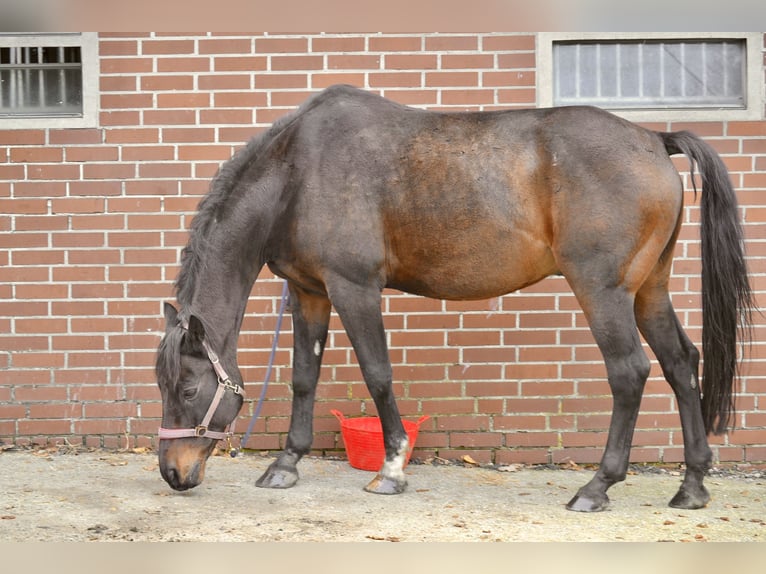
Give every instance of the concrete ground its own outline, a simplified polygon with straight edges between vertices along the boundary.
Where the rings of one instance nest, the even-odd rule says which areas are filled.
[[[347,541],[370,542],[537,541],[581,542],[586,541],[766,541],[766,473],[757,470],[714,472],[705,482],[713,498],[707,509],[683,511],[667,507],[681,480],[680,472],[634,469],[625,482],[614,486],[609,492],[612,504],[606,513],[584,514],[567,511],[563,506],[592,475],[593,470],[525,467],[485,468],[460,464],[410,464],[407,468],[409,491],[399,496],[376,496],[361,490],[373,474],[352,468],[346,461],[306,457],[299,465],[301,480],[292,490],[257,489],[253,484],[273,458],[249,453],[234,459],[219,455],[210,459],[204,484],[183,494],[171,490],[160,477],[155,453],[102,451],[67,453],[48,450],[7,450],[0,453],[0,540],[5,541]]]

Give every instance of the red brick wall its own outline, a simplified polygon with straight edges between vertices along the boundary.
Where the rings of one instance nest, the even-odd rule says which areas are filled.
[[[341,82],[368,88],[400,102],[437,109],[488,109],[535,106],[536,60],[535,35],[427,35],[258,36],[102,34],[100,127],[92,130],[0,130],[0,441],[20,443],[69,443],[111,447],[153,445],[161,411],[153,372],[154,353],[162,331],[161,304],[171,298],[177,263],[195,207],[219,165],[255,133],[323,87]],[[483,462],[597,462],[605,442],[611,403],[603,365],[578,306],[562,278],[552,278],[524,291],[493,300],[468,303],[433,301],[388,291],[384,302],[399,405],[406,418],[432,415],[422,428],[416,456],[470,457]],[[722,152],[740,196],[754,286],[762,302],[766,288],[766,121],[653,124],[658,129],[692,129]],[[345,333],[335,315],[318,393],[315,448],[324,452],[341,449],[337,422],[328,412],[335,407],[350,416],[373,410]],[[754,343],[740,386],[735,432],[713,440],[716,458],[723,461],[766,461],[766,376],[763,317],[758,316]],[[240,340],[240,361],[250,397],[240,417],[239,429],[246,428],[262,383],[276,319],[281,284],[264,271],[254,289]],[[682,440],[674,399],[655,362],[638,422],[632,455],[634,461],[682,461]],[[685,226],[677,251],[672,287],[679,316],[698,346],[700,333],[697,207],[689,194]],[[264,410],[247,447],[279,449],[289,424],[290,320],[286,321]]]

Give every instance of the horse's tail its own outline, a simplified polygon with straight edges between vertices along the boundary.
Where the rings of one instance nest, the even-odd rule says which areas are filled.
[[[697,191],[694,181],[694,162],[696,162],[701,178],[703,191],[700,202],[701,221],[702,299],[703,328],[702,333],[703,366],[702,385],[702,412],[707,433],[724,434],[735,413],[733,390],[734,378],[738,371],[737,348],[738,334],[741,342],[751,336],[752,312],[755,306],[748,278],[744,251],[742,227],[740,223],[736,196],[726,168],[720,157],[709,145],[693,134],[683,131],[674,133],[660,133],[669,154],[683,153],[692,160],[690,169],[695,195]]]

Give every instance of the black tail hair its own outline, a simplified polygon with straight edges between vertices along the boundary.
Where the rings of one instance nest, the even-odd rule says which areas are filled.
[[[738,341],[743,342],[751,337],[752,314],[755,305],[748,277],[736,195],[723,161],[711,146],[690,132],[683,131],[673,133],[660,133],[669,154],[683,153],[693,161],[690,169],[695,195],[697,191],[694,181],[694,162],[696,162],[702,181],[702,191],[700,203],[701,222],[702,298],[703,328],[702,333],[703,368],[702,383],[702,414],[707,433],[724,434],[735,413],[733,386],[738,370]]]

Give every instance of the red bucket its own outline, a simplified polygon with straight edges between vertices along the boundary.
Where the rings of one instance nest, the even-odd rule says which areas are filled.
[[[349,463],[354,468],[371,471],[379,471],[385,459],[385,451],[381,423],[379,417],[358,417],[346,419],[342,413],[334,409],[330,411],[340,422],[342,435]],[[406,420],[402,421],[409,440],[409,446],[404,467],[408,464],[417,438],[420,425],[429,418],[429,415],[424,415],[415,423]]]

